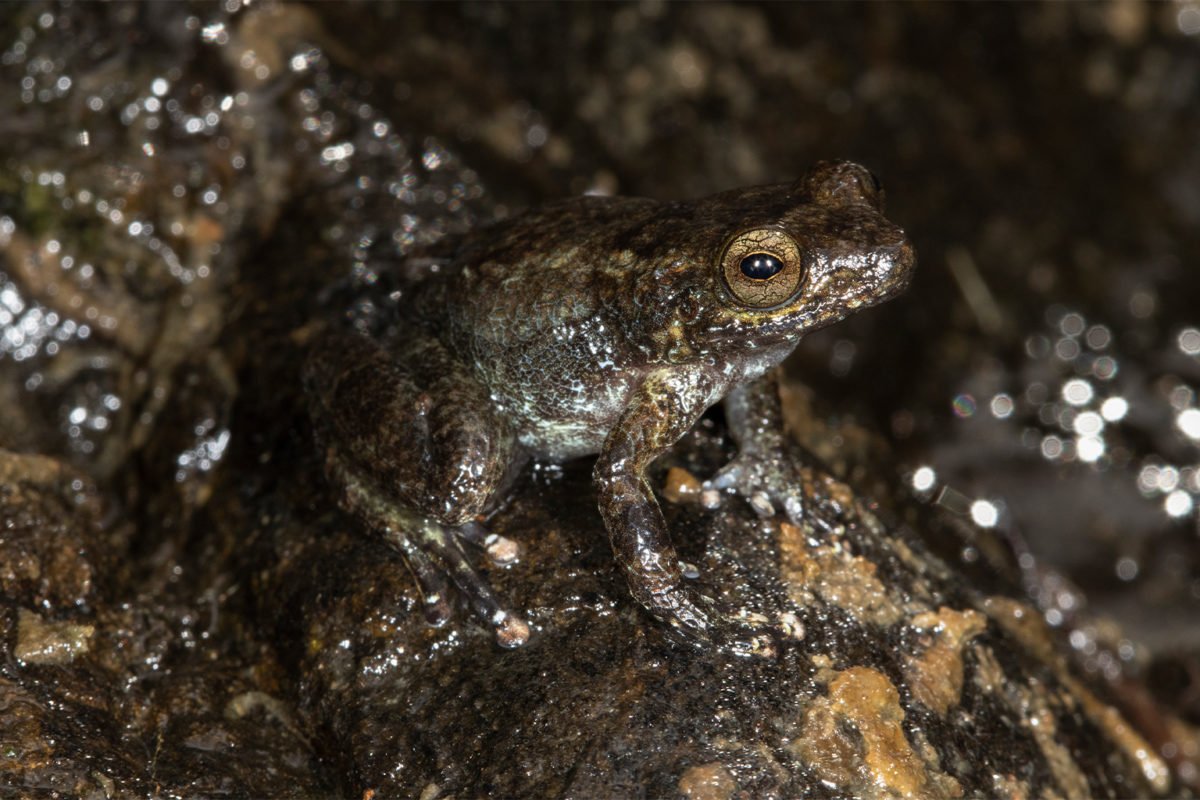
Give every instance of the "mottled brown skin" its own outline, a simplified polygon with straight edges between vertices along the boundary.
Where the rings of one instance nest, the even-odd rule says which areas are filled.
[[[398,316],[383,333],[341,332],[321,335],[305,368],[312,411],[332,482],[342,489],[343,505],[399,548],[419,581],[431,621],[441,623],[449,616],[445,573],[509,647],[526,641],[529,629],[517,616],[505,611],[465,557],[459,539],[495,545],[478,522],[513,472],[529,459],[552,462],[598,453],[594,475],[600,510],[634,598],[667,622],[706,637],[723,624],[709,603],[685,585],[666,524],[646,477],[646,469],[690,428],[708,407],[723,398],[740,454],[708,484],[779,506],[796,523],[803,515],[797,465],[784,442],[773,370],[806,334],[905,289],[915,263],[905,233],[882,217],[882,195],[872,176],[858,164],[821,163],[799,182],[730,191],[692,202],[663,203],[645,199],[585,197],[549,205],[476,232],[405,264],[396,300]],[[782,273],[762,279],[750,276],[743,252],[784,264]]]

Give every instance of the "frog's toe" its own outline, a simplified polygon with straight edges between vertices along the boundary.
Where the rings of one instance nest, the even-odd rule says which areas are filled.
[[[682,587],[676,587],[669,590],[652,594],[643,603],[650,611],[676,629],[707,639],[714,626],[716,608],[712,600],[696,592],[690,591]]]
[[[711,478],[702,484],[703,490],[714,489],[718,490],[735,489],[741,485],[747,477],[747,471],[741,462],[741,458],[735,458],[723,467]]]
[[[495,629],[497,642],[502,646],[509,649],[522,646],[528,641],[530,634],[530,629],[527,623],[515,616],[509,615]]]
[[[775,514],[775,507],[772,501],[771,495],[765,491],[755,491],[749,495],[747,499],[751,507],[760,517],[765,518],[773,517]]]
[[[423,543],[445,564],[451,580],[467,601],[474,614],[494,629],[498,643],[505,647],[516,647],[524,644],[529,638],[529,627],[525,622],[503,607],[488,584],[468,558],[458,541],[457,531],[451,531],[432,524],[425,528]]]
[[[508,566],[518,562],[520,557],[520,545],[514,540],[491,532],[480,522],[469,522],[458,528],[458,532],[463,538],[484,550],[494,565],[499,566]]]
[[[806,522],[827,533],[834,530],[839,526],[840,512],[827,498],[818,494],[806,494],[803,487],[801,474],[797,473],[793,481],[784,486],[773,495],[790,523],[798,527]]]
[[[744,499],[759,516],[767,518],[774,516],[781,505],[781,497],[788,488],[786,476],[778,467],[777,463],[764,456],[741,454],[716,473],[713,478],[703,484],[703,490],[717,490],[724,493],[735,494]]]
[[[794,523],[799,524],[804,512],[803,492],[796,464],[783,454],[759,453],[741,453],[703,485],[705,490],[720,490],[734,493],[745,499],[760,517],[769,518],[781,511]]]
[[[424,605],[424,615],[428,624],[437,627],[444,625],[450,618],[452,612],[449,600],[449,587],[445,575],[431,560],[426,553],[409,538],[398,533],[389,531],[386,535],[387,540],[402,554],[406,563],[416,580]]]
[[[388,541],[401,552],[415,577],[424,601],[426,619],[431,625],[440,626],[451,617],[450,584],[464,597],[475,616],[492,628],[499,644],[509,648],[521,646],[529,640],[530,632],[528,624],[502,606],[495,594],[465,553],[459,541],[460,536],[472,541],[472,535],[445,528],[430,520],[424,520],[413,538],[391,530],[386,534]],[[495,538],[509,543],[501,536]]]
[[[801,488],[798,486],[789,486],[782,499],[782,506],[785,514],[793,525],[799,525],[803,518],[805,505]]]
[[[655,596],[648,606],[682,636],[684,641],[694,646],[714,646],[737,656],[772,656],[775,652],[775,648],[769,631],[754,629],[721,613],[715,601],[705,595],[681,587]]]
[[[835,531],[841,523],[841,513],[835,506],[823,497],[819,502],[813,503],[807,518],[817,526],[826,532]]]

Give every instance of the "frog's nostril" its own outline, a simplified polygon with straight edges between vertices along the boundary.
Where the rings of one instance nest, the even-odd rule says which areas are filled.
[[[893,250],[890,256],[890,272],[900,281],[897,287],[898,291],[906,288],[911,279],[916,263],[916,256],[915,251],[911,243],[905,240]]]

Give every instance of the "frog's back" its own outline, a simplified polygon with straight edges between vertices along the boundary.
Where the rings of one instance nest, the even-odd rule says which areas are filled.
[[[640,352],[629,340],[630,296],[640,270],[626,240],[660,215],[663,204],[643,199],[583,197],[550,205],[471,233],[442,255],[437,271],[413,291],[414,311],[474,372],[513,423],[524,446],[546,458],[564,458],[596,451],[641,370]]]
[[[630,247],[631,238],[661,215],[664,204],[641,198],[581,197],[554,203],[480,228],[442,247],[435,257],[436,267],[413,286],[411,312],[442,333],[511,345],[523,342],[534,344],[542,335],[604,315],[607,309],[623,302],[642,262]]]
[[[583,196],[548,204],[478,228],[457,241],[453,249],[443,254],[451,262],[448,266],[451,274],[464,267],[490,264],[522,271],[528,265],[541,271],[570,269],[572,265],[561,258],[562,254],[584,249],[594,254],[611,254],[626,248],[629,237],[659,215],[667,204],[643,198]]]

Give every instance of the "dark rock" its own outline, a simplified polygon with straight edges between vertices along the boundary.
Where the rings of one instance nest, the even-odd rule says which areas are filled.
[[[1011,597],[979,591],[929,553],[913,529],[897,524],[872,501],[815,469],[813,491],[842,503],[841,527],[830,533],[762,519],[732,499],[712,513],[690,503],[670,509],[682,550],[726,610],[769,633],[759,656],[735,656],[707,644],[677,640],[632,603],[612,562],[584,463],[553,477],[527,479],[491,524],[494,531],[522,542],[522,562],[489,575],[498,590],[527,612],[535,634],[529,645],[511,653],[493,645],[490,633],[464,617],[442,630],[424,626],[411,580],[394,553],[363,539],[341,514],[320,513],[274,530],[280,568],[264,575],[262,611],[302,678],[301,706],[320,732],[321,752],[337,765],[347,797],[375,789],[379,796],[657,796],[768,797],[857,795],[946,797],[1059,791],[1077,797],[1151,796],[1176,791],[1168,766],[1062,655],[1036,609]],[[714,464],[711,437],[689,437],[672,459]]]
[[[0,536],[0,795],[44,797],[731,797],[1184,796],[1198,785],[1195,517],[1164,518],[1165,486],[1195,498],[1196,443],[1180,431],[1178,414],[1195,405],[1196,359],[1182,338],[1195,327],[1197,183],[1195,17],[1188,8],[1134,4],[1009,6],[471,5],[252,6],[112,3],[8,5],[0,14]],[[762,520],[732,498],[709,509],[693,489],[729,455],[719,416],[705,421],[671,454],[656,479],[682,554],[724,610],[763,632],[758,654],[746,657],[673,637],[630,601],[607,547],[584,462],[527,472],[491,526],[523,546],[520,563],[487,576],[535,629],[528,647],[504,652],[463,612],[442,630],[423,625],[412,581],[396,556],[339,512],[320,472],[298,386],[300,350],[313,322],[337,307],[338,288],[382,281],[410,249],[527,204],[589,189],[668,198],[793,177],[820,157],[854,157],[878,170],[923,259],[909,296],[804,341],[792,366],[810,389],[789,395],[790,424],[811,457],[807,493],[840,509],[833,531]],[[1020,399],[1027,378],[1051,392],[1094,362],[1088,344],[1071,358],[1029,352],[1057,302],[1106,321],[1133,421],[1092,466],[1043,457],[1020,442],[1024,433],[1073,435]],[[1009,496],[1040,559],[1053,558],[1067,576],[955,513],[970,493]],[[901,475],[932,457],[946,486],[939,505],[909,494]],[[1004,390],[1019,402],[1013,416],[988,425],[982,403]],[[1072,583],[1085,585],[1091,608],[1122,611],[1130,638],[1089,614]],[[1176,469],[1175,481],[1134,489],[1146,466]],[[1139,675],[1149,658],[1130,639],[1154,642],[1153,697]]]

